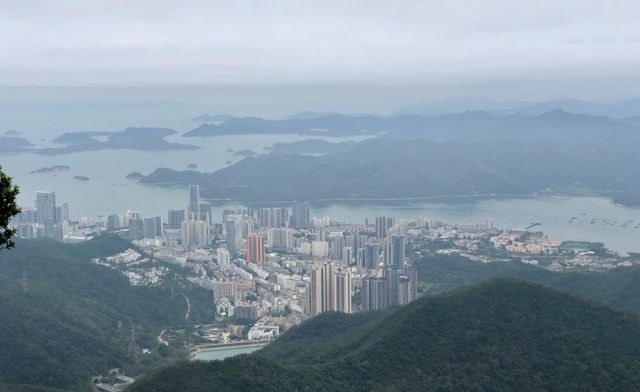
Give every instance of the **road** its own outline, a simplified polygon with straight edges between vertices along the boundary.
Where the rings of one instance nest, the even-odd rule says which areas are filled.
[[[183,295],[186,301],[187,305],[187,311],[185,316],[185,320],[187,320],[189,319],[191,307],[189,298],[183,293]]]

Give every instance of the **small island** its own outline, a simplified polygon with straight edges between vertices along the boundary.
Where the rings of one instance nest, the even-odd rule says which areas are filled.
[[[241,156],[245,157],[254,156],[258,155],[258,153],[254,151],[247,149],[243,150],[239,150],[234,153],[234,156]]]
[[[71,167],[67,165],[52,165],[54,166],[47,167],[43,167],[39,169],[34,170],[28,173],[29,174],[38,174],[55,172],[60,171],[68,171],[72,168]]]
[[[233,162],[231,160],[227,160],[225,163],[227,165],[229,165]]]
[[[10,129],[6,131],[5,131],[4,135],[7,136],[14,136],[23,135],[23,133],[22,132],[11,129]]]
[[[194,163],[190,163],[187,167],[188,169],[193,170],[198,168],[198,165]]]
[[[73,178],[75,180],[81,181],[85,182],[90,180],[90,178],[86,176],[75,175]]]
[[[145,176],[139,172],[131,172],[133,173],[129,173],[126,177],[128,179],[135,180],[139,180]]]
[[[212,115],[208,114],[202,114],[202,115],[192,118],[191,121],[206,122],[223,122],[232,119],[236,118],[232,116],[231,115],[221,114]]]

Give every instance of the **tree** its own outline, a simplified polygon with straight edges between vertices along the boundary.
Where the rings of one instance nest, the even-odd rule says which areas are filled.
[[[9,225],[11,218],[20,212],[20,210],[16,203],[16,198],[19,192],[19,188],[11,182],[13,178],[3,173],[0,166],[0,250],[3,248],[10,248],[14,246],[14,242],[10,239],[15,233],[15,229],[11,228]]]

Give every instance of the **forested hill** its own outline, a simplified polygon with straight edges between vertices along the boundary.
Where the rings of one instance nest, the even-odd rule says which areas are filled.
[[[437,143],[426,140],[406,140],[384,139],[366,140],[347,150],[317,157],[277,152],[257,157],[249,157],[233,165],[212,173],[158,169],[139,181],[151,184],[200,184],[203,194],[209,198],[263,201],[376,198],[416,198],[441,195],[506,194],[528,194],[541,191],[567,192],[577,190],[610,196],[628,204],[640,203],[640,172],[634,168],[640,167],[640,142],[633,140],[608,144],[604,141],[587,145],[578,144],[579,138],[574,143],[524,143],[519,141],[486,143],[457,142]]]
[[[116,236],[101,236],[90,241],[73,245],[65,245],[49,240],[17,240],[15,249],[0,251],[0,390],[35,390],[37,386],[76,391],[89,391],[90,376],[103,374],[111,367],[124,367],[131,376],[167,362],[167,350],[155,350],[158,346],[155,338],[162,329],[173,326],[178,328],[192,321],[184,321],[186,305],[182,292],[190,297],[194,322],[202,321],[211,313],[210,296],[207,291],[178,281],[172,281],[158,287],[146,287],[130,286],[128,279],[119,272],[90,262],[90,258],[101,258],[121,252],[131,247],[130,243]],[[134,329],[138,352],[143,346],[153,350],[151,354],[137,356],[130,350],[131,330]]]
[[[332,313],[324,314],[289,332],[273,344],[254,354],[208,363],[183,363],[154,373],[135,384],[130,391],[173,391],[178,387],[192,391],[264,390],[268,391],[299,390],[357,391],[426,390],[475,391],[487,390],[550,391],[585,390],[637,390],[640,386],[640,324],[636,317],[537,285],[509,279],[500,279],[434,297],[422,298],[390,314],[350,315]]]

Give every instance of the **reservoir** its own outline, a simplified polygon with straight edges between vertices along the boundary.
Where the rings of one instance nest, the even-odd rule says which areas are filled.
[[[235,151],[247,148],[262,154],[276,142],[290,142],[310,138],[296,135],[241,135],[206,138],[185,138],[174,134],[169,141],[198,145],[202,149],[190,151],[161,151],[104,150],[55,156],[27,154],[0,157],[0,164],[20,187],[19,202],[20,206],[34,206],[35,191],[56,191],[56,203],[68,203],[71,219],[117,213],[122,214],[129,209],[141,212],[145,216],[160,215],[166,220],[168,209],[185,209],[189,198],[186,189],[173,189],[143,185],[124,177],[135,170],[147,174],[161,166],[184,171],[191,162],[198,165],[197,171],[210,172],[225,167],[227,161],[236,162],[244,157],[235,156]],[[328,216],[334,219],[355,223],[373,222],[375,217],[382,215],[411,220],[419,216],[455,224],[484,223],[491,219],[497,228],[522,229],[534,223],[541,223],[532,230],[542,231],[554,239],[601,242],[610,249],[620,252],[640,252],[640,209],[618,205],[605,198],[589,197],[533,196],[529,197],[513,197],[477,198],[465,197],[399,201],[312,202],[311,215],[319,217]],[[44,166],[65,165],[72,166],[70,171],[36,174],[27,174]],[[221,222],[223,209],[244,207],[237,202],[213,207],[213,222]],[[72,178],[78,175],[90,177],[90,181],[77,181]],[[344,139],[324,138],[331,141],[339,141]]]
[[[221,348],[217,349],[209,350],[205,350],[197,352],[193,357],[194,360],[203,360],[207,361],[214,360],[220,360],[242,354],[248,354],[258,350],[263,347],[261,346],[249,346]]]

